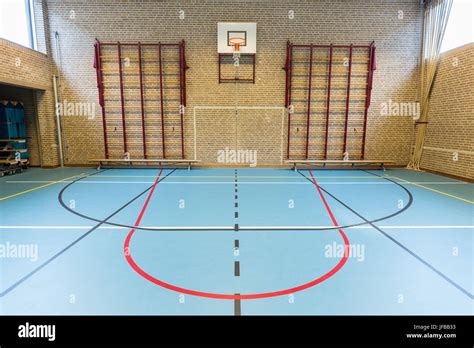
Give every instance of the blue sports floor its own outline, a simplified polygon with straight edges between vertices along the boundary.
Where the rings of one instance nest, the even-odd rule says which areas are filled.
[[[474,185],[440,176],[402,169],[378,170],[301,170],[297,172],[286,169],[164,169],[107,169],[102,171],[81,168],[43,169],[32,168],[20,174],[0,178],[0,314],[219,315],[258,315],[473,314],[474,214]]]

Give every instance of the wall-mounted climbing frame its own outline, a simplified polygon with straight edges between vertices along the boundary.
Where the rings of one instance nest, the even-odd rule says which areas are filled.
[[[184,118],[186,102],[186,65],[184,40],[177,44],[163,43],[109,43],[96,40],[94,66],[96,70],[99,98],[102,114],[105,158],[122,158],[126,156],[139,159],[155,158],[170,159],[185,158],[184,139]]]
[[[373,73],[375,69],[375,47],[373,42],[369,45],[301,45],[288,42],[287,46],[285,70],[286,78],[285,105],[288,109],[288,132],[287,159],[342,159],[346,153],[352,159],[364,159],[368,109],[370,105]]]

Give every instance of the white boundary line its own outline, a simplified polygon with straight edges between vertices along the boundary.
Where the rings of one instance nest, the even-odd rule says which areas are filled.
[[[474,229],[474,225],[382,225],[378,228],[389,229]],[[0,225],[0,229],[89,229],[94,226],[63,225],[14,225]],[[166,230],[193,229],[200,230],[220,230],[224,229],[229,230],[234,230],[234,226],[139,226],[143,228]],[[250,230],[262,228],[271,230],[272,228],[279,229],[291,229],[314,228],[335,228],[338,226],[330,225],[321,225],[319,226],[239,226],[239,230]],[[115,226],[100,226],[99,229],[131,229],[127,227]],[[362,226],[357,226],[349,227],[346,229],[371,229],[375,228],[367,224]]]
[[[382,225],[376,227],[387,229],[467,229],[471,228],[474,229],[474,225],[452,225],[448,226],[440,225],[394,225]],[[326,226],[239,226],[239,230],[250,230],[258,228],[262,228],[269,229],[273,228],[282,229],[287,229],[316,228],[335,228],[338,226],[331,225]],[[367,225],[363,225],[359,226],[346,227],[345,229],[373,229],[374,227]]]
[[[194,130],[193,128],[194,138],[194,159],[197,160],[197,138],[196,115],[196,110],[257,110],[282,110],[281,120],[282,118],[280,137],[280,158],[281,156],[280,164],[283,164],[283,149],[284,123],[284,119],[286,108],[278,106],[193,106],[193,124]]]
[[[284,145],[283,147],[284,139],[284,122],[286,110],[286,108],[282,108],[282,112],[281,129],[281,133],[280,138],[281,136],[280,144],[281,152],[280,157],[281,155],[281,160],[280,164],[283,164],[284,158]]]
[[[297,181],[240,181],[239,184],[245,185],[247,184],[252,185],[256,185],[260,184],[265,185],[315,185],[312,183],[308,182],[302,178]],[[320,180],[321,185],[394,185],[389,182],[371,181],[328,181]],[[85,180],[76,182],[78,184],[153,184],[155,181],[115,181]],[[159,184],[185,184],[202,185],[233,184],[235,183],[232,181],[164,181]],[[27,180],[23,181],[19,180],[17,181],[5,181],[9,184],[37,184],[52,183],[57,181],[39,180]],[[405,184],[421,184],[444,185],[470,185],[466,182],[413,182]],[[67,181],[63,181],[60,183],[69,183],[73,182],[69,180]]]
[[[221,230],[223,229],[234,230],[234,226],[140,226],[140,228],[148,228],[164,230],[194,229],[199,230]],[[0,226],[0,229],[81,229],[90,229],[95,226],[81,226],[73,225],[55,226],[41,225],[37,226],[32,225],[28,226]],[[98,229],[125,229],[130,230],[130,228],[122,226],[103,225],[98,227]]]

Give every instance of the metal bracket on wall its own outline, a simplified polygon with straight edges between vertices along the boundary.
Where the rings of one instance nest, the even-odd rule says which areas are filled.
[[[242,54],[238,57],[234,57],[233,53],[218,53],[218,71],[219,83],[233,82],[246,83],[255,83],[256,65],[256,54]],[[236,67],[230,71],[234,72],[233,76],[227,76],[228,72],[223,70],[229,70],[228,67]],[[245,76],[240,76],[243,72]],[[236,63],[236,58],[238,60]]]

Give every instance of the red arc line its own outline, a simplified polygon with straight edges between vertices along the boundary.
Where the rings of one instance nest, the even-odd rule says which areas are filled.
[[[294,287],[288,289],[271,292],[250,294],[223,294],[198,291],[180,287],[165,282],[154,277],[146,272],[138,266],[131,256],[130,247],[131,239],[136,230],[132,229],[127,236],[124,243],[124,253],[127,261],[132,268],[141,276],[149,281],[162,287],[179,293],[208,298],[231,300],[242,300],[267,298],[292,294],[312,287],[327,280],[335,274],[344,266],[348,259],[350,244],[347,237],[342,229],[338,229],[339,233],[343,239],[345,247],[343,256],[337,264],[330,271],[319,277],[307,283]],[[135,226],[139,226],[147,207],[161,176],[163,169],[161,169],[151,189],[136,221]],[[312,180],[334,225],[339,226],[327,202],[314,177],[310,169],[310,172]]]

